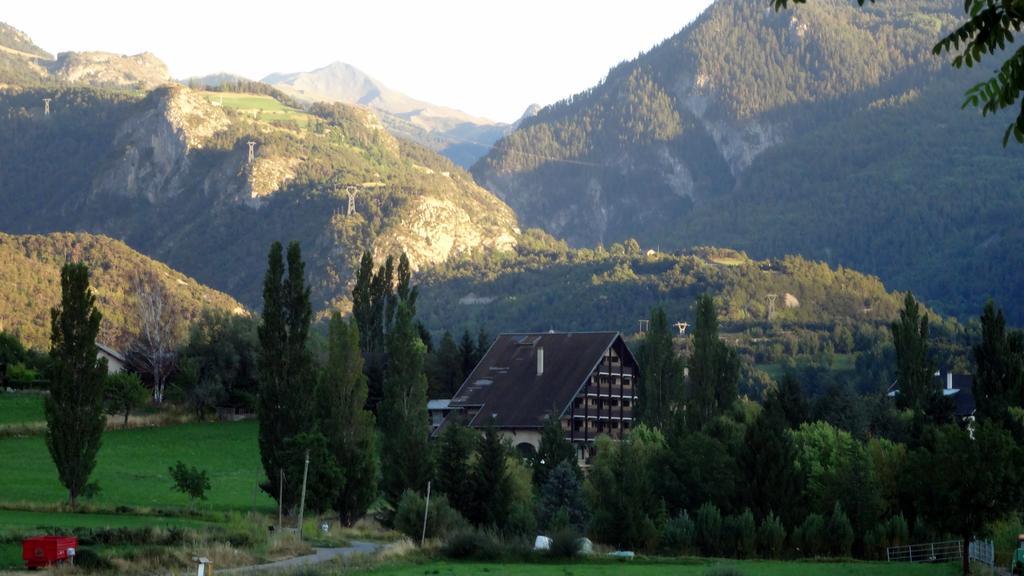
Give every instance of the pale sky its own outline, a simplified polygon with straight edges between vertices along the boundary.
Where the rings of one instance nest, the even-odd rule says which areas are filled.
[[[709,5],[712,0],[634,0],[613,2],[602,0],[366,0],[355,2],[294,0],[283,2],[208,0],[134,1],[118,0],[49,0],[3,3],[0,20],[26,32],[39,45],[50,52],[98,50],[129,54],[150,51],[163,60],[176,78],[227,71],[258,80],[270,73],[312,70],[338,60],[352,64],[393,89],[419,99],[500,121],[515,121],[530,103],[548,104],[594,85],[618,62],[632,58],[680,30]]]

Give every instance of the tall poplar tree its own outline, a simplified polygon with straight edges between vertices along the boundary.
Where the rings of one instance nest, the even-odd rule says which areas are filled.
[[[95,306],[95,297],[89,286],[89,271],[86,265],[68,263],[63,266],[61,273],[61,301],[59,306],[51,309],[51,346],[50,355],[52,362],[50,394],[46,398],[44,407],[47,424],[46,443],[57,469],[60,481],[68,491],[71,507],[76,506],[78,497],[86,487],[95,464],[106,420],[103,403],[104,381],[107,372],[106,359],[98,359],[96,342],[102,315]]]
[[[416,330],[410,306],[402,301],[397,307],[395,324],[388,337],[388,364],[384,379],[383,394],[379,409],[380,426],[383,432],[381,449],[382,489],[389,502],[396,506],[403,492],[407,489],[422,492],[432,475],[432,462],[428,443],[429,421],[427,410],[427,385],[424,369],[425,346]]]
[[[288,246],[286,276],[281,243],[275,242],[270,249],[264,285],[264,306],[258,330],[260,349],[258,368],[260,385],[258,406],[260,453],[267,479],[261,486],[274,500],[278,499],[280,474],[283,469],[286,474],[282,504],[289,509],[297,503],[302,479],[292,477],[295,473],[288,470],[301,470],[303,466],[295,461],[304,458],[303,450],[293,445],[297,438],[307,438],[314,429],[310,400],[315,388],[311,358],[306,346],[312,314],[309,288],[305,285],[304,270],[299,243],[293,242]]]
[[[899,319],[891,324],[891,328],[896,356],[898,383],[897,406],[903,409],[909,409],[922,415],[934,403],[939,391],[934,382],[935,369],[928,355],[929,321],[927,314],[923,314],[918,303],[909,291],[904,298],[904,307],[899,314]]]
[[[693,350],[689,362],[689,391],[686,416],[688,424],[694,429],[700,429],[712,421],[715,417],[731,408],[736,401],[740,366],[736,352],[719,339],[717,312],[713,299],[708,293],[698,298],[695,304],[695,326],[693,334]]]
[[[1024,336],[1018,331],[1007,331],[1003,311],[998,309],[992,301],[987,301],[981,317],[982,341],[972,349],[977,369],[974,381],[974,397],[977,403],[977,416],[982,419],[1007,420],[1007,411],[1010,406],[1020,406],[1024,392]]]
[[[639,360],[641,371],[641,377],[638,382],[638,418],[649,426],[665,430],[670,426],[674,414],[681,405],[683,398],[683,365],[673,346],[672,336],[664,310],[660,307],[652,309],[649,329],[643,338],[639,352]]]
[[[365,407],[368,391],[366,378],[362,370],[363,360],[360,350],[358,325],[356,319],[344,320],[336,311],[329,322],[328,357],[318,388],[317,419],[319,430],[326,440],[327,448],[340,470],[343,485],[334,498],[332,506],[344,525],[349,526],[365,514],[377,494],[377,464],[375,454],[375,433],[373,416]]]

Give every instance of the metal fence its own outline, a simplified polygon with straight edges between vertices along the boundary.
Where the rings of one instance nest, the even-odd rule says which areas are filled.
[[[891,562],[949,562],[961,560],[963,552],[962,541],[958,540],[891,547],[887,548],[887,560]]]
[[[970,559],[989,566],[995,566],[995,551],[993,542],[989,540],[980,541],[976,540],[970,543],[969,548],[969,557]]]

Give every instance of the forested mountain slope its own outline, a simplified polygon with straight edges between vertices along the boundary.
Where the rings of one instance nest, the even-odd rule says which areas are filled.
[[[962,4],[953,0],[882,2],[861,8],[844,0],[821,0],[778,13],[762,0],[718,0],[692,25],[635,60],[615,66],[600,85],[541,111],[502,141],[472,169],[477,180],[510,203],[525,226],[539,226],[579,247],[636,237],[644,244],[672,248],[709,244],[739,248],[757,257],[778,257],[795,253],[879,275],[891,288],[915,290],[942,310],[964,316],[976,313],[977,303],[990,294],[1005,304],[1014,323],[1024,322],[1024,305],[1019,304],[1024,274],[1013,253],[1019,242],[1019,221],[1024,212],[1024,186],[1020,177],[1024,149],[1001,149],[1002,119],[979,119],[975,112],[959,110],[964,89],[983,76],[950,70],[947,63],[931,55],[932,44],[962,16]]]
[[[719,308],[724,337],[752,364],[762,365],[794,360],[832,362],[832,355],[846,355],[844,370],[856,369],[849,379],[865,390],[879,391],[892,382],[890,325],[902,308],[903,294],[887,291],[879,278],[794,256],[777,259],[756,260],[733,250],[703,247],[670,253],[648,251],[632,240],[605,249],[572,249],[536,230],[528,230],[513,253],[505,253],[435,266],[419,277],[421,288],[417,304],[418,315],[431,330],[458,333],[483,329],[490,332],[618,330],[633,336],[655,305],[664,307],[670,322],[694,322],[692,303],[703,293],[713,294]],[[937,366],[968,366],[965,351],[976,327],[970,323],[966,326],[930,311],[931,347]]]
[[[416,267],[481,250],[506,250],[514,246],[519,232],[512,210],[447,160],[424,148],[390,136],[371,112],[341,105],[315,106],[311,114],[288,109],[267,96],[239,95],[233,99],[195,92],[183,87],[163,87],[141,98],[130,93],[74,88],[0,90],[0,133],[11,136],[0,140],[0,230],[21,234],[76,230],[107,234],[216,288],[232,294],[251,307],[258,303],[267,250],[273,240],[301,240],[318,310],[346,293],[351,270],[364,249],[373,249],[379,257],[405,250]],[[51,97],[51,115],[42,115],[41,98]],[[356,192],[352,214],[348,214],[348,187]],[[248,161],[248,142],[254,142],[254,161]],[[233,109],[234,104],[249,106],[246,110]]]
[[[48,349],[50,333],[50,309],[60,302],[60,268],[68,260],[86,263],[90,269],[90,282],[103,316],[100,340],[110,345],[124,346],[135,329],[135,301],[130,287],[137,275],[142,273],[159,279],[173,298],[185,322],[197,318],[204,309],[209,308],[234,313],[246,313],[242,306],[229,296],[206,287],[161,263],[139,254],[121,242],[104,237],[87,234],[11,235],[0,233],[0,305],[0,329],[11,331],[27,344],[42,350]]]

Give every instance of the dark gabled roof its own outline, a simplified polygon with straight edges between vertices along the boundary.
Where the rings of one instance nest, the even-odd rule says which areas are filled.
[[[125,355],[121,352],[117,350],[98,342],[95,343],[99,351],[115,359],[124,364],[126,361]]]
[[[949,376],[949,371],[939,371],[934,377],[933,381],[940,390],[944,397],[950,399],[953,404],[955,415],[959,418],[964,418],[974,415],[976,408],[976,403],[973,393],[973,376],[969,374],[952,374],[952,381],[948,380]],[[899,383],[897,379],[889,387],[887,393],[888,397],[894,397],[899,390]]]
[[[498,428],[521,428],[542,427],[549,413],[554,409],[558,415],[569,404],[603,357],[606,350],[622,337],[616,332],[594,332],[590,333],[551,333],[505,334],[500,335],[453,397],[450,404],[452,408],[480,409],[469,425],[485,426],[493,414]],[[537,376],[537,351],[540,347],[544,349],[544,368],[543,375]]]

